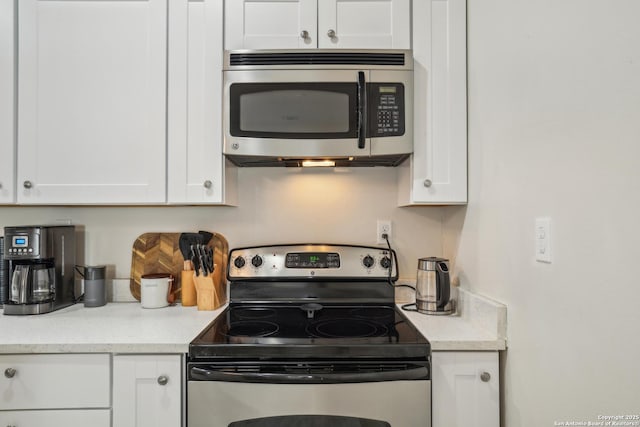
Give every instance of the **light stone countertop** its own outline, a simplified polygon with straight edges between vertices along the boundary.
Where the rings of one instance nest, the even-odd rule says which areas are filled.
[[[222,308],[212,311],[198,311],[196,307],[184,307],[180,305],[154,309],[143,309],[138,302],[109,303],[101,307],[87,308],[81,303],[56,311],[40,315],[20,316],[0,315],[0,353],[92,353],[96,352],[117,353],[186,353],[190,342],[224,309]]]
[[[430,341],[432,351],[493,351],[506,349],[506,306],[490,299],[461,288],[452,288],[452,297],[457,301],[457,309],[455,314],[449,315],[427,315],[415,312],[402,311],[407,317],[423,334]]]
[[[86,308],[82,303],[44,315],[20,316],[10,316],[0,315],[0,353],[188,353],[188,345],[225,307],[212,311],[198,311],[196,307],[183,307],[179,305],[157,309],[142,309],[137,302],[109,303],[103,307]],[[408,319],[414,323],[431,343],[433,351],[460,350],[493,351],[506,349],[506,306],[461,289],[457,291],[458,303],[458,314],[450,316],[430,316],[413,312],[404,312]]]

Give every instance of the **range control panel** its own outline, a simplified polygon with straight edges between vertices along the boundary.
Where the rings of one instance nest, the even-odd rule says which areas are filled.
[[[280,245],[262,246],[234,249],[230,251],[228,274],[229,280],[264,279],[291,279],[295,278],[314,279],[329,279],[333,278],[356,279],[381,279],[396,278],[396,269],[395,254],[384,248],[361,246],[321,244],[296,244],[294,245]]]

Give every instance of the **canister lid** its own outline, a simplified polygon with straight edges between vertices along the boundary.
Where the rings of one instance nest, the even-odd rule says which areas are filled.
[[[106,266],[101,265],[99,266],[88,266],[84,267],[85,271],[84,276],[85,280],[96,280],[105,279]]]

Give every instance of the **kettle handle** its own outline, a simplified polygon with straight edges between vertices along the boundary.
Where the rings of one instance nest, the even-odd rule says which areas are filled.
[[[450,279],[449,270],[445,262],[437,262],[437,286],[436,290],[437,306],[439,308],[443,308],[449,302],[450,298]]]

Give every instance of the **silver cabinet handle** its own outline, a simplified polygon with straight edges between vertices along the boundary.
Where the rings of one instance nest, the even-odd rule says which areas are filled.
[[[13,368],[6,368],[4,372],[4,376],[7,378],[13,378],[15,375],[17,371]]]
[[[206,180],[203,185],[206,189],[210,189],[212,186],[212,181],[210,180]]]
[[[425,179],[423,185],[427,188],[431,187],[432,185],[432,181],[429,179]]]
[[[336,33],[335,30],[331,29],[329,29],[327,33],[327,36],[332,39],[336,37]]]
[[[167,384],[169,380],[168,376],[162,375],[157,378],[157,380],[158,384],[163,386]]]
[[[33,187],[33,186],[32,182],[27,180],[28,181],[24,181],[23,185],[25,189],[29,189]]]
[[[309,32],[307,30],[303,30],[302,32],[301,30],[300,36],[302,39],[307,40],[309,37]]]
[[[483,372],[480,376],[481,381],[485,382],[489,382],[491,378],[491,377],[490,373],[486,372]]]
[[[2,189],[2,184],[0,181],[0,189]]]

